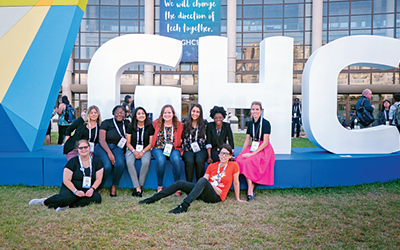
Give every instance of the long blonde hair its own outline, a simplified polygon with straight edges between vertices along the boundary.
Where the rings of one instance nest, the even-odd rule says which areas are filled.
[[[92,109],[95,109],[96,110],[98,114],[97,122],[100,126],[102,121],[101,116],[101,114],[98,107],[95,105],[93,105],[91,106],[87,109],[87,112],[84,118],[83,118],[86,123],[89,123],[90,122],[90,118],[89,116]]]

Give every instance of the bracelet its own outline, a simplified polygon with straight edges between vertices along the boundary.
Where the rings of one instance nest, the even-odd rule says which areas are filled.
[[[92,186],[91,188],[95,191],[97,190]]]
[[[78,190],[77,189],[73,192],[75,195]]]

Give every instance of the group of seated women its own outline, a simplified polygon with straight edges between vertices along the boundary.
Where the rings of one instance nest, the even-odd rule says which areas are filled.
[[[168,105],[163,106],[158,118],[152,123],[146,110],[142,107],[136,108],[130,122],[125,119],[125,109],[118,105],[112,110],[113,118],[102,121],[99,109],[95,106],[89,107],[85,117],[77,119],[67,130],[64,149],[68,162],[64,169],[63,184],[59,194],[47,199],[34,199],[29,204],[43,204],[58,211],[70,207],[85,206],[92,202],[101,203],[100,193],[111,172],[113,173],[110,194],[111,198],[117,196],[116,190],[125,168],[127,168],[134,188],[132,196],[142,197],[142,188],[144,184],[152,156],[156,163],[157,180],[158,186],[156,194],[138,203],[151,203],[174,193],[180,197],[182,190],[187,195],[182,204],[169,212],[174,213],[186,212],[191,202],[196,199],[212,203],[223,201],[233,182],[236,200],[240,201],[239,194],[239,174],[243,174],[247,180],[248,188],[247,201],[253,200],[255,196],[254,188],[256,184],[267,185],[273,185],[275,155],[269,140],[271,128],[270,124],[267,120],[262,118],[262,106],[260,102],[252,102],[251,107],[251,113],[253,120],[248,125],[246,138],[241,152],[233,163],[234,145],[233,134],[229,123],[224,122],[226,112],[223,107],[214,106],[210,111],[210,117],[215,121],[207,123],[203,118],[203,111],[200,104],[195,104],[191,107],[189,116],[184,123],[179,121],[172,106]],[[167,159],[171,162],[173,175],[175,183],[164,188],[163,181]],[[181,173],[180,163],[181,157],[185,164],[186,181],[180,181]],[[138,176],[135,166],[135,161],[140,161],[141,167]],[[206,161],[209,165],[205,172]],[[193,183],[194,174],[197,182]],[[71,136],[72,131],[76,132]]]

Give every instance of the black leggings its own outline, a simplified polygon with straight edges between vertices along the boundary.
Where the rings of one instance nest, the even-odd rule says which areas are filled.
[[[64,126],[58,125],[58,131],[59,135],[58,140],[58,144],[61,145],[63,143],[66,131],[66,130],[68,127],[69,126]]]
[[[182,157],[185,163],[185,169],[186,179],[188,182],[192,182],[193,180],[194,173],[196,173],[196,179],[197,181],[202,177],[204,176],[205,167],[205,163],[207,159],[207,150],[203,149],[197,153],[193,153],[193,151],[186,151],[183,153],[183,157]]]
[[[90,197],[78,197],[74,193],[64,186],[62,186],[59,194],[53,196],[49,198],[44,201],[44,205],[48,206],[48,208],[53,208],[69,206],[70,208],[77,207],[81,207],[89,205],[91,203],[101,203],[101,198],[100,194],[96,191],[94,191],[92,196]]]
[[[198,180],[196,184],[180,180],[167,187],[153,196],[156,201],[173,194],[177,191],[180,190],[187,194],[187,197],[184,199],[182,204],[185,204],[187,208],[194,200],[199,199],[205,202],[210,203],[217,203],[221,201],[221,199],[216,193],[214,189],[208,180],[203,177]]]

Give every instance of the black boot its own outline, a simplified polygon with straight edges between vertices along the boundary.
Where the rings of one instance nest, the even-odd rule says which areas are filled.
[[[182,204],[178,206],[174,209],[168,212],[170,213],[177,214],[185,212],[187,212],[188,208],[188,206],[184,203],[182,203]]]
[[[138,202],[140,204],[150,204],[156,202],[156,200],[154,196],[152,196],[150,197],[145,199]]]

